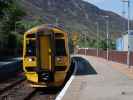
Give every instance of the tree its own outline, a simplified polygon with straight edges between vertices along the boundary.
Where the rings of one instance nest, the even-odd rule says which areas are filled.
[[[0,18],[1,18],[5,15],[5,11],[8,9],[11,4],[12,4],[13,0],[0,0]]]
[[[16,32],[16,22],[21,20],[21,19],[25,14],[25,13],[21,8],[18,3],[17,0],[0,0],[0,5],[3,5],[1,6],[0,7],[0,11],[1,15],[0,26],[1,24],[0,29],[0,36],[2,36],[1,40],[2,39],[0,43],[1,43],[2,47],[1,45],[2,49],[3,47],[7,48],[10,47],[8,43],[9,43],[9,39],[11,43],[17,43],[13,41],[15,40],[11,40],[10,37],[11,36],[12,38],[12,33],[15,32]],[[16,36],[17,39],[17,35],[13,35]]]
[[[104,49],[102,50],[107,50],[107,44],[106,39],[102,39],[104,40],[99,40],[99,48]]]
[[[96,47],[103,49],[103,50],[107,50],[107,40],[105,39],[98,40],[98,44],[96,39],[91,39],[87,38],[87,40],[85,40],[81,38],[79,41],[78,45],[80,46],[78,47],[92,48],[98,48]],[[115,42],[113,40],[109,40],[109,48],[111,49],[115,49]]]
[[[16,24],[17,28],[21,29],[19,30],[24,30],[25,31],[40,24],[42,24],[43,21],[39,21],[41,20],[40,19],[33,21],[23,20],[17,21]]]
[[[8,35],[7,46],[8,48],[13,49],[17,47],[17,43],[15,42],[17,42],[17,38],[15,34],[10,34]]]

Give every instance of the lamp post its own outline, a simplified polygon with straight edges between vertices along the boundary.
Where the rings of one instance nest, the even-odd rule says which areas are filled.
[[[129,40],[130,28],[130,0],[123,0],[122,2],[127,4],[128,6],[128,48],[127,59],[127,63],[130,68],[130,53]]]

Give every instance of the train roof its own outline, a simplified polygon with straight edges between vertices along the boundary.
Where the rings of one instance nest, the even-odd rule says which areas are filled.
[[[44,32],[53,31],[59,33],[66,33],[62,30],[63,29],[55,25],[49,24],[42,24],[44,25],[37,26],[32,28],[26,32],[26,34],[30,34],[39,32],[43,32],[46,31]]]

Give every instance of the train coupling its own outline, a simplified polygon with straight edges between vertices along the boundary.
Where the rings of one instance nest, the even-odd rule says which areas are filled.
[[[44,82],[49,82],[53,81],[53,77],[52,73],[51,73],[48,71],[41,71],[39,74],[39,81]]]

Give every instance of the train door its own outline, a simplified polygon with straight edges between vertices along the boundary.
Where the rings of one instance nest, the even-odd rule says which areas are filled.
[[[47,71],[51,69],[51,47],[50,43],[51,45],[50,40],[50,36],[48,35],[41,35],[43,36],[39,36],[40,48],[39,46],[40,49],[39,54],[40,58],[39,56],[40,60],[40,65],[41,69],[42,69]]]
[[[39,80],[44,81],[53,81],[54,79],[54,51],[53,53],[54,49],[54,42],[53,35],[49,34],[50,35],[45,35],[43,34],[38,37],[39,43],[38,42],[39,46],[39,55],[38,59],[39,58],[38,60],[39,64],[38,64],[41,70],[39,74]]]

